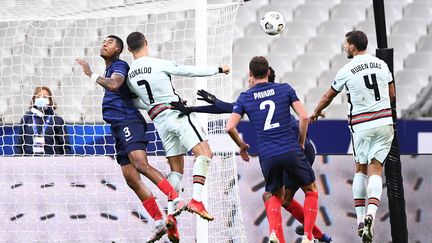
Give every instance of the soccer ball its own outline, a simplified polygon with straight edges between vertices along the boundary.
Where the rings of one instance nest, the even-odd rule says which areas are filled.
[[[260,23],[262,29],[266,34],[271,35],[276,35],[281,33],[285,27],[285,21],[283,16],[281,13],[274,11],[270,11],[265,13],[263,17],[261,18]]]

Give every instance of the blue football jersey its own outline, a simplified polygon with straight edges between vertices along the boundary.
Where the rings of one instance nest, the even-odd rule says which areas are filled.
[[[289,84],[269,83],[259,83],[254,86],[245,92],[241,93],[233,108],[233,112],[240,114],[240,115],[247,114],[251,124],[256,131],[257,137],[258,154],[261,160],[265,160],[277,155],[300,149],[298,142],[298,125],[290,112],[290,108],[292,103],[299,100],[294,89]]]
[[[145,120],[141,114],[138,109],[134,107],[132,99],[132,94],[127,85],[125,80],[121,87],[116,91],[105,90],[105,94],[103,99],[102,108],[103,118],[106,122],[111,123],[114,121],[137,120],[135,119]],[[123,75],[126,79],[128,77],[129,65],[125,61],[117,59],[110,66],[106,68],[104,76],[108,78],[114,73],[118,73]]]

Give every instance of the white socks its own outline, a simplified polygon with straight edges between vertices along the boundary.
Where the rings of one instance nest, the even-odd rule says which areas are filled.
[[[363,220],[365,216],[365,211],[367,192],[367,177],[365,174],[361,173],[355,173],[353,181],[352,189],[355,207],[355,209],[357,217],[357,224],[364,221]]]
[[[167,181],[168,179],[168,181],[177,192],[179,192],[180,188],[180,183],[182,179],[183,175],[177,172],[173,171],[171,171],[168,175]]]
[[[379,205],[380,200],[382,193],[382,177],[377,175],[373,175],[369,177],[369,182],[367,188],[368,203],[367,212],[368,215],[372,215],[375,220],[375,215]]]
[[[205,183],[206,178],[208,170],[209,162],[210,164],[211,159],[206,156],[197,156],[193,167],[193,199],[196,201],[201,202],[202,200],[202,189]]]

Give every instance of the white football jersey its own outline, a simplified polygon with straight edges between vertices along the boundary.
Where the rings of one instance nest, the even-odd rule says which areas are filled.
[[[350,127],[354,132],[384,125],[393,124],[389,95],[389,85],[393,80],[392,75],[386,63],[378,58],[366,53],[362,55],[356,55],[352,60],[339,70],[333,83],[332,87],[336,92],[340,92],[345,87],[347,91],[349,107],[348,114],[349,123]]]
[[[198,77],[209,76],[217,74],[219,70],[218,67],[202,67],[179,65],[172,61],[149,57],[142,57],[133,61],[129,69],[127,83],[129,87],[137,96],[141,98],[143,105],[141,108],[144,108],[148,111],[155,106],[159,104],[168,104],[174,101],[179,101],[180,97],[176,94],[171,82],[171,75],[175,75],[193,77]]]

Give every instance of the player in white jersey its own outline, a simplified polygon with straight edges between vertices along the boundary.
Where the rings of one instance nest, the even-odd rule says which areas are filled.
[[[363,242],[372,242],[374,220],[382,192],[382,169],[384,161],[390,150],[393,138],[393,126],[391,103],[395,98],[395,89],[391,72],[385,62],[371,55],[366,52],[368,40],[366,35],[360,31],[350,31],[345,36],[344,49],[352,60],[339,70],[331,87],[324,95],[315,109],[313,115],[309,118],[312,123],[322,114],[322,110],[326,108],[337,94],[345,87],[347,91],[349,107],[348,119],[353,141],[355,168],[355,173],[352,187],[357,217],[358,229],[359,236],[363,238]],[[366,213],[365,214],[366,196],[368,200]]]
[[[194,77],[215,75],[219,73],[228,73],[230,69],[226,64],[219,67],[201,67],[178,65],[171,61],[148,57],[148,44],[143,34],[139,32],[133,32],[127,36],[128,49],[133,54],[134,60],[128,74],[129,77],[128,84],[132,91],[138,95],[144,108],[148,113],[150,117],[153,121],[163,144],[171,168],[171,172],[168,179],[173,186],[177,189],[183,173],[184,160],[183,155],[190,151],[196,156],[193,168],[193,197],[186,207],[186,210],[196,213],[206,220],[213,220],[213,217],[208,213],[203,204],[201,196],[202,192],[202,188],[205,183],[209,164],[212,157],[212,152],[207,141],[206,133],[193,116],[178,116],[182,113],[176,110],[171,110],[170,102],[177,102],[181,101],[180,97],[176,94],[171,82],[171,75],[176,75]]]

